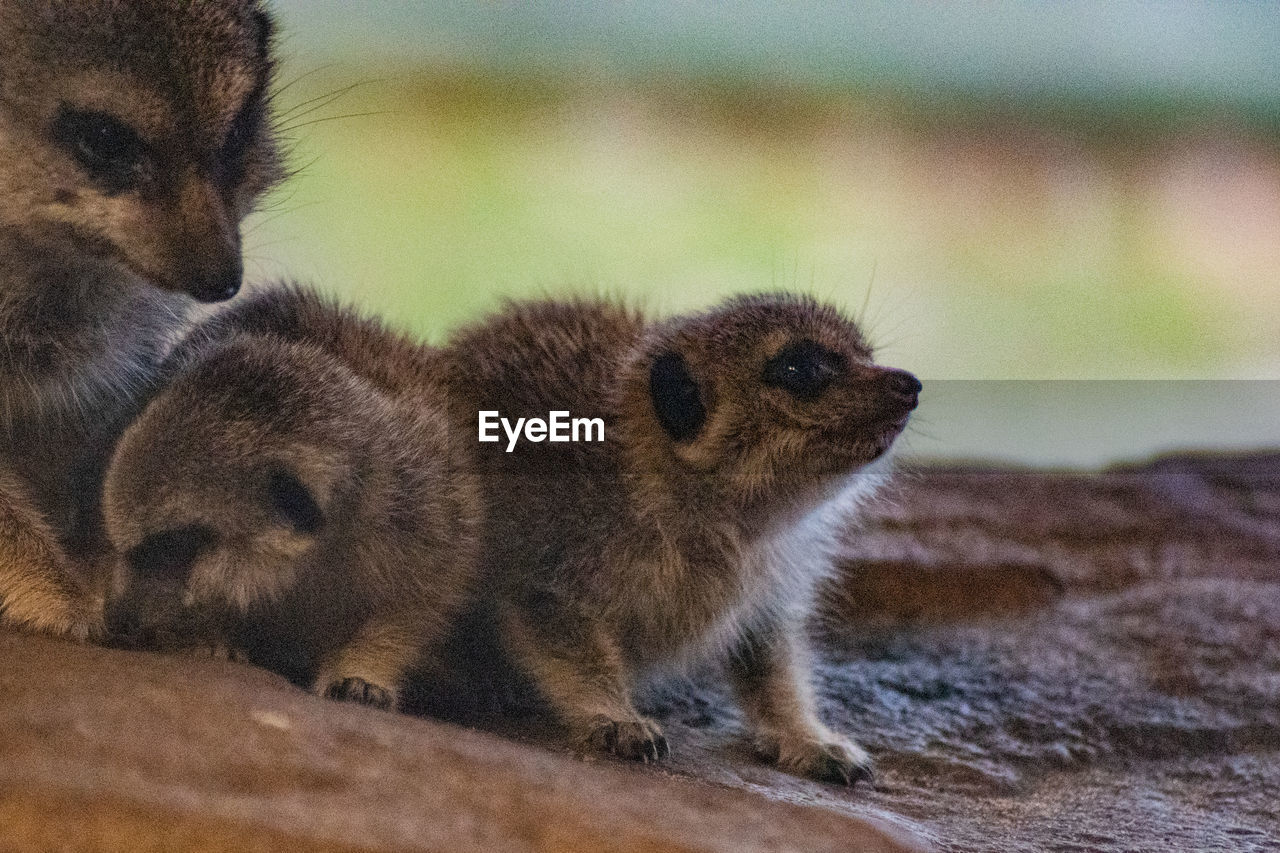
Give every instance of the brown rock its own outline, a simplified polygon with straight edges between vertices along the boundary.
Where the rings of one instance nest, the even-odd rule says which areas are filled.
[[[322,702],[261,671],[237,665],[119,652],[5,634],[0,642],[0,849],[100,851],[335,851],[344,850],[503,851],[851,851],[905,851],[922,849],[891,824],[806,805],[775,801],[755,793],[676,778],[656,769],[594,764],[446,724]]]
[[[0,638],[0,846],[18,849],[831,850],[909,850],[924,837],[943,849],[1007,851],[1280,850],[1280,454],[1230,458],[1180,458],[1093,475],[927,468],[904,478],[895,499],[849,539],[849,560],[816,627],[822,708],[830,723],[856,733],[878,758],[880,774],[875,790],[838,788],[791,777],[754,760],[716,677],[704,675],[654,691],[647,703],[667,724],[675,756],[662,768],[576,760],[544,719],[473,719],[509,739],[435,722],[324,704],[261,672],[234,665],[127,654],[13,637]]]

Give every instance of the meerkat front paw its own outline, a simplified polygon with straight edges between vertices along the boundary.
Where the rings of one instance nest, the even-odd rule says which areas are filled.
[[[583,741],[589,748],[610,753],[624,759],[642,761],[646,763],[655,762],[668,756],[670,752],[667,740],[660,726],[654,721],[641,717],[629,720],[614,720],[604,716],[598,716],[592,720]]]
[[[849,739],[830,732],[820,736],[787,738],[766,735],[756,738],[756,751],[759,756],[787,771],[819,780],[853,787],[859,781],[874,782],[873,762],[865,750]]]
[[[213,643],[206,645],[193,646],[183,650],[183,654],[189,657],[230,662],[245,662],[246,658],[236,649],[222,643]]]
[[[370,683],[360,678],[342,678],[333,681],[323,688],[322,695],[328,699],[365,705],[382,710],[392,710],[396,703],[396,694],[394,690]]]

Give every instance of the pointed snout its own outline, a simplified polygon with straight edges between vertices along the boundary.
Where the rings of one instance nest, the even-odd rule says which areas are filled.
[[[165,611],[171,609],[162,606],[163,597],[155,595],[152,590],[140,589],[136,583],[119,595],[114,596],[107,601],[105,617],[108,641],[112,645],[122,648],[143,648],[156,645],[155,641],[161,627],[172,619]]]
[[[880,378],[880,383],[886,397],[893,403],[901,406],[905,413],[912,411],[918,406],[920,393],[923,387],[919,379],[911,373],[902,369],[884,368]]]
[[[152,649],[179,648],[191,645],[200,634],[201,626],[197,616],[186,611],[181,604],[181,589],[144,583],[109,601],[106,610],[107,643],[119,648],[132,649]]]
[[[179,192],[170,229],[170,274],[162,284],[169,289],[186,293],[201,303],[214,303],[228,300],[239,292],[243,279],[243,268],[239,222],[227,201],[215,186],[203,178],[193,177],[184,184]]]
[[[192,272],[185,283],[185,291],[199,302],[208,304],[226,301],[237,295],[241,288],[243,279],[243,266],[237,249],[236,254],[216,259],[208,267]]]

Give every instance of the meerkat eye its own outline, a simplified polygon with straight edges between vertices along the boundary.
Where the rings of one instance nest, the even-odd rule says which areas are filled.
[[[130,550],[125,556],[127,564],[140,578],[184,577],[200,555],[216,541],[216,532],[198,524],[154,534],[147,538],[139,545]]]
[[[809,400],[818,398],[845,369],[845,357],[808,340],[789,345],[767,362],[761,380],[767,385],[783,389],[796,398]]]
[[[251,145],[259,133],[265,118],[265,108],[261,94],[255,92],[244,105],[234,120],[226,137],[219,155],[222,164],[233,171],[239,171],[243,166],[243,161]]]
[[[147,153],[147,146],[133,129],[112,115],[96,111],[82,111],[64,107],[55,120],[52,132],[59,144],[99,183],[110,193],[120,193],[137,185]]]
[[[275,511],[298,531],[302,533],[312,534],[318,532],[325,524],[324,514],[308,488],[295,476],[287,471],[277,470],[270,473],[267,486],[268,496]]]

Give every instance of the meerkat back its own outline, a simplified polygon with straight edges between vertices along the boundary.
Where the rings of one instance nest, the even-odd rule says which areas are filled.
[[[336,358],[354,373],[391,398],[416,398],[426,393],[434,396],[439,407],[439,392],[444,373],[440,352],[389,328],[381,319],[363,314],[307,286],[287,283],[260,290],[234,303],[207,321],[189,337],[187,346],[201,347],[221,338],[240,334],[263,336],[316,347]]]
[[[457,333],[446,348],[444,380],[449,388],[451,422],[482,478],[488,509],[485,566],[523,566],[531,573],[551,565],[525,559],[530,552],[562,553],[567,549],[591,549],[596,539],[586,531],[611,526],[614,513],[621,511],[617,454],[609,449],[613,416],[609,396],[622,360],[639,339],[645,326],[641,314],[608,301],[516,302],[489,319]],[[493,441],[480,441],[481,412],[504,419],[508,429],[515,424],[547,419],[557,412],[590,424],[578,434],[589,441],[574,442],[571,426],[566,442],[515,440],[502,428],[491,428]],[[571,526],[579,535],[566,539],[556,527],[541,523],[545,515],[565,517],[573,515]]]
[[[227,646],[328,696],[387,707],[395,705],[408,674],[426,662],[462,604],[475,570],[478,500],[468,469],[452,456],[443,404],[426,386],[404,396],[386,394],[327,349],[270,335],[232,333],[225,321],[180,352],[184,365],[126,434],[111,463],[104,502],[108,531],[122,557],[109,610],[111,628],[127,642],[147,646]],[[311,316],[319,340],[335,327],[382,333],[330,308],[323,323]],[[309,294],[281,294],[263,304],[319,310]],[[369,341],[375,351],[398,343]]]

